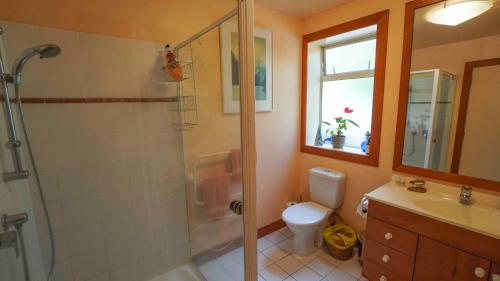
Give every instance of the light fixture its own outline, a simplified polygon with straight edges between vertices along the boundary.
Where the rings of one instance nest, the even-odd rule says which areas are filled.
[[[459,1],[455,0],[456,1],[446,1],[441,5],[430,10],[425,14],[425,19],[429,22],[442,25],[455,26],[476,17],[490,9],[493,5],[491,0],[463,0]]]

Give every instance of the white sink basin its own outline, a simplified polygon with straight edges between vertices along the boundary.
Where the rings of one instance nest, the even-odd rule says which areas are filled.
[[[472,201],[471,205],[464,205],[459,203],[457,199],[453,199],[445,197],[439,198],[435,198],[434,196],[429,198],[421,198],[413,199],[415,206],[431,213],[438,217],[455,221],[461,224],[481,226],[485,226],[500,233],[500,211],[485,205],[483,205],[476,201]]]
[[[496,238],[500,240],[500,193],[494,194],[481,193],[474,190],[472,194],[472,201],[470,205],[460,204],[458,200],[461,189],[436,183],[427,182],[427,193],[419,193],[408,191],[406,187],[397,185],[394,180],[365,195],[371,200],[377,201],[415,213],[434,219],[464,228]]]

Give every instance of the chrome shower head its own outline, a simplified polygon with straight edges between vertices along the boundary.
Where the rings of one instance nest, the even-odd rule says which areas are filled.
[[[12,70],[12,75],[14,75],[14,81],[16,85],[20,85],[22,70],[26,62],[34,56],[39,55],[40,59],[46,58],[50,58],[55,57],[61,53],[61,48],[54,44],[45,44],[43,45],[38,45],[31,48],[27,49],[21,53],[21,55],[17,57],[13,65]]]

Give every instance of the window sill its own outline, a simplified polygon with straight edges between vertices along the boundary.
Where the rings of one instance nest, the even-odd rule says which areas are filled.
[[[319,148],[342,152],[366,156],[369,154],[367,154],[360,149],[362,148],[349,147],[345,146],[342,148],[333,148],[331,144],[324,144],[321,146],[313,146]]]

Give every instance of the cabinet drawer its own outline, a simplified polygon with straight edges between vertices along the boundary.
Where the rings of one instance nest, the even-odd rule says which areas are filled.
[[[417,246],[418,235],[412,232],[395,226],[384,222],[369,216],[367,222],[367,237],[368,237],[386,246],[390,247],[399,251],[411,257],[415,257],[416,250]]]
[[[413,274],[414,260],[410,257],[403,254],[398,251],[387,246],[381,244],[371,239],[367,239],[365,249],[365,257],[376,263],[380,266],[396,274],[405,279],[411,280]]]
[[[364,277],[371,281],[411,281],[411,277],[410,279],[405,279],[390,271],[382,267],[368,259],[365,259],[363,263],[362,274]]]

